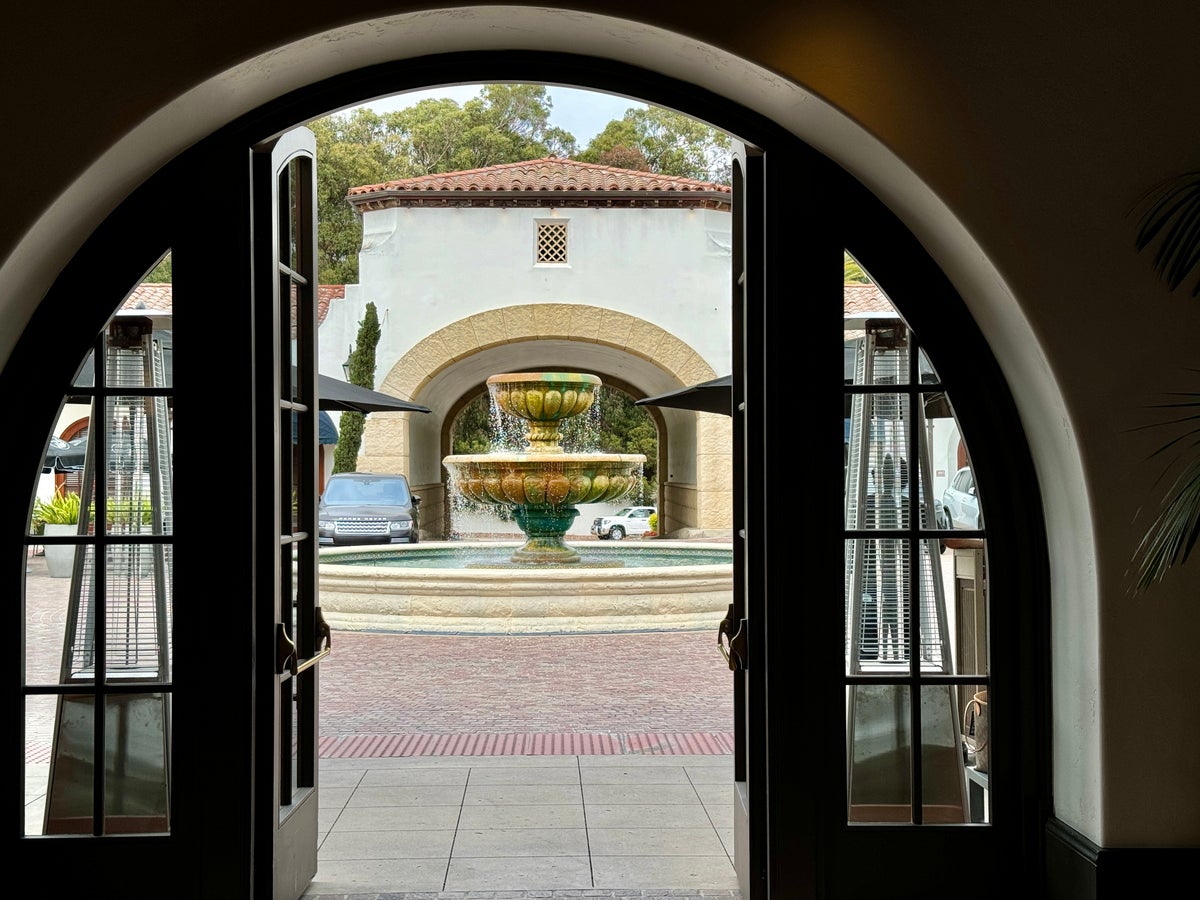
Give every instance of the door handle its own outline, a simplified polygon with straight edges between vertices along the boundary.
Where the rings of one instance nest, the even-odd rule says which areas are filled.
[[[732,604],[728,607],[726,615],[719,624],[717,641],[718,646],[730,669],[734,671],[745,670],[747,666],[746,653],[746,619],[737,619],[735,632],[734,608]],[[727,646],[721,639],[727,639]]]
[[[324,618],[320,607],[315,607],[315,623],[318,652],[313,656],[297,664],[293,670],[293,674],[298,674],[315,665],[323,658],[331,653],[331,630]],[[324,648],[320,649],[323,642]]]
[[[282,623],[276,623],[276,675],[282,675],[288,673],[294,676],[297,672],[297,661],[295,644],[287,633],[286,625]]]
[[[331,650],[331,631],[330,627],[323,616],[322,607],[316,606],[315,611],[317,642],[318,648],[323,641],[325,651]]]

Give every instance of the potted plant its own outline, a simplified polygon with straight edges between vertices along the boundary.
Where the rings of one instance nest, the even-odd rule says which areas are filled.
[[[77,534],[82,501],[77,493],[56,491],[49,500],[39,499],[35,501],[31,524],[42,523],[42,534],[49,535]],[[72,546],[60,545],[45,545],[45,552],[48,574],[52,577],[69,577],[72,572],[76,548]]]

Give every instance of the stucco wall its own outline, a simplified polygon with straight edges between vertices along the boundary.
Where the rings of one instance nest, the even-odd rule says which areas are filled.
[[[718,374],[729,372],[731,351],[729,271],[730,214],[700,209],[535,208],[404,208],[366,212],[358,285],[347,285],[345,300],[333,303],[320,331],[322,373],[339,374],[348,348],[354,344],[365,303],[374,302],[381,322],[377,375],[381,381],[399,359],[432,334],[480,311],[532,304],[573,304],[621,312],[669,331],[695,351]],[[569,262],[565,265],[539,265],[534,262],[536,222],[551,220],[568,222]],[[489,345],[488,334],[475,334],[481,348]],[[624,336],[616,331],[608,337],[618,344]]]

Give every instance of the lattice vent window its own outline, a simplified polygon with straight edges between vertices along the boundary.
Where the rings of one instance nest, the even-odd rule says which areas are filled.
[[[538,222],[537,229],[536,264],[564,264],[568,263],[567,248],[567,222]]]

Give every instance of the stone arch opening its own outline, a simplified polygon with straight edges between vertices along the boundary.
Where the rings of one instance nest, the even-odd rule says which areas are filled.
[[[437,538],[445,532],[448,503],[445,472],[440,462],[450,451],[449,430],[455,416],[489,376],[498,372],[567,365],[586,351],[589,366],[576,370],[593,371],[607,383],[637,397],[656,392],[664,379],[676,388],[711,379],[718,374],[693,348],[657,324],[617,311],[587,304],[526,304],[485,310],[430,333],[391,364],[380,380],[380,390],[422,403],[435,411],[431,414],[374,414],[367,419],[359,469],[406,472],[422,499],[422,531]],[[663,533],[728,532],[731,526],[732,486],[729,479],[732,462],[731,425],[728,416],[648,409],[659,430],[659,508]],[[653,387],[646,381],[651,373],[660,380]]]

